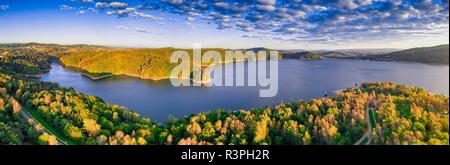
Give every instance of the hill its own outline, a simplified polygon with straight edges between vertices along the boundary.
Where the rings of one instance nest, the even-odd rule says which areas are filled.
[[[448,44],[446,45],[442,45],[431,47],[426,47],[414,48],[390,53],[381,55],[370,56],[362,57],[365,59],[381,60],[394,61],[408,61],[415,62],[428,63],[445,64],[449,65],[449,46]]]
[[[283,53],[282,56],[283,59],[291,59],[308,60],[315,60],[324,59],[324,57],[319,54],[311,52],[300,52],[298,53]]]
[[[50,69],[50,65],[48,62],[48,56],[44,53],[38,52],[28,48],[18,47],[5,47],[0,50],[0,70],[5,71],[3,72],[14,73],[12,72],[24,74],[30,76],[37,76]]]
[[[159,79],[175,78],[170,76],[172,69],[178,65],[178,64],[170,62],[170,58],[173,52],[181,50],[174,48],[154,48],[136,49],[117,48],[113,49],[92,50],[71,52],[60,56],[60,60],[63,65],[80,69],[85,73],[94,76],[94,74],[106,75],[110,74],[115,75],[124,75],[138,77],[144,79],[161,80]],[[224,52],[229,49],[213,48],[203,48],[201,54],[207,51],[212,50],[218,51],[222,56],[222,63],[232,62],[225,60]],[[192,49],[181,49],[187,52],[192,63]],[[211,64],[204,63],[201,65],[206,66]],[[184,79],[190,79],[190,77],[180,77]]]
[[[345,53],[340,52],[336,51],[330,51],[326,52],[320,53],[323,57],[330,58],[353,58],[357,56],[357,55]]]
[[[342,49],[334,50],[334,52],[337,52],[349,55],[356,56],[363,56],[380,55],[385,54],[397,51],[400,51],[401,49],[382,48],[381,48],[377,48],[379,49]]]
[[[172,48],[162,48],[160,49],[131,49],[113,50],[91,51],[78,51],[65,55],[61,56],[60,60],[63,65],[73,67],[79,68],[91,73],[112,73],[118,75],[126,75],[150,79],[157,78],[166,77],[170,75],[170,70],[176,66],[176,64],[170,64],[170,56],[171,52],[176,51]]]

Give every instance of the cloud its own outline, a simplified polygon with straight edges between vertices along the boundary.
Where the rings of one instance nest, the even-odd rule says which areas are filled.
[[[115,27],[121,29],[125,30],[129,30],[130,29],[129,26],[131,25],[118,25]]]
[[[257,2],[265,5],[275,5],[276,1],[277,0],[257,0]]]
[[[338,7],[341,7],[345,9],[349,9],[351,10],[355,9],[359,7],[353,0],[340,0],[338,3]]]
[[[128,4],[127,3],[117,2],[112,2],[108,3],[102,2],[97,2],[96,4],[95,2],[95,7],[101,9],[109,8],[114,9],[124,9],[128,7]]]
[[[142,33],[149,33],[151,32],[147,30],[139,27],[134,26],[130,24],[126,24],[128,25],[118,25],[115,27],[121,29],[126,30],[130,30]]]
[[[277,37],[275,40],[297,42],[341,42],[378,39],[382,36],[386,38],[408,37],[409,32],[420,31],[429,35],[442,35],[444,30],[448,31],[449,15],[448,0],[414,0],[410,1],[400,0],[331,0],[327,1],[313,0],[200,0],[196,1],[188,0],[155,0],[121,1],[99,0],[89,4],[103,13],[121,18],[126,17],[133,17],[153,20],[159,18],[146,13],[150,11],[159,11],[184,16],[190,25],[200,22],[195,20],[205,20],[216,25],[217,29],[236,29],[244,32],[261,33],[279,36],[289,36],[290,38]],[[314,38],[309,40],[296,38],[305,36]]]
[[[86,3],[94,3],[94,1],[92,0],[72,0],[72,2]]]
[[[140,12],[135,11],[135,12],[132,13],[131,16],[136,17],[147,19],[156,20],[160,20],[163,18],[155,16],[148,14]]]
[[[9,5],[0,5],[0,11],[9,9]]]
[[[138,32],[145,33],[149,33],[149,31],[141,28],[135,27],[133,29]]]
[[[79,15],[85,14],[88,12],[84,10],[80,10],[75,14],[81,14]]]
[[[214,6],[221,9],[229,9],[230,5],[228,3],[224,2],[218,2],[214,3]]]
[[[109,6],[109,4],[108,3],[98,2],[95,4],[95,7],[101,9],[110,7]]]
[[[245,38],[249,38],[256,39],[263,38],[266,36],[254,35],[250,35],[244,34],[246,35],[242,35],[241,37]]]
[[[111,11],[108,11],[107,14],[110,15],[116,15],[118,17],[126,17],[130,16],[130,14],[135,12],[137,10],[134,8],[127,8],[123,9]]]
[[[268,12],[274,11],[276,8],[274,6],[268,5],[257,5],[256,8],[258,10]]]
[[[60,8],[60,10],[74,10],[75,8],[71,6],[65,5],[61,5]]]
[[[110,4],[109,2],[109,7],[113,8],[114,9],[124,9],[129,6],[128,5],[127,3],[115,2],[111,2]]]
[[[179,5],[183,3],[183,0],[162,0],[163,2],[167,2],[174,5]]]

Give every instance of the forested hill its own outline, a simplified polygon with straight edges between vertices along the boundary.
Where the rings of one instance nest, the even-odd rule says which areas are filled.
[[[448,131],[449,127],[448,108],[448,97],[429,93],[423,89],[409,87],[392,83],[365,83],[356,88],[349,88],[336,96],[307,100],[302,100],[281,104],[273,108],[265,107],[249,110],[230,111],[226,110],[217,110],[192,115],[178,119],[172,119],[164,124],[157,124],[148,118],[144,118],[124,107],[103,102],[101,98],[96,97],[77,92],[70,88],[60,88],[57,84],[36,82],[0,73],[0,140],[0,144],[60,144],[57,139],[69,144],[127,145],[164,144],[197,145],[265,145],[269,144],[278,145],[293,144],[298,145],[319,144],[434,144],[448,145]],[[34,124],[20,112],[25,111],[35,118]]]
[[[300,52],[292,53],[284,52],[286,53],[282,53],[282,59],[292,59],[309,60],[316,60],[323,59],[324,57],[316,53],[310,52]]]
[[[361,58],[368,59],[378,60],[399,61],[406,61],[417,62],[426,63],[445,64],[449,65],[449,46],[448,44],[446,45],[442,45],[431,47],[427,47],[415,48],[399,51],[381,55],[365,56]]]
[[[124,75],[142,78],[145,79],[152,79],[156,80],[169,78],[172,69],[178,65],[170,62],[170,58],[173,52],[180,50],[175,48],[128,49],[122,48],[124,49],[116,49],[94,50],[81,51],[71,52],[61,56],[60,60],[65,66],[69,66],[79,68],[91,73],[111,73],[115,75]],[[209,48],[207,49],[202,49],[202,55],[205,51],[213,50],[219,51],[222,56],[227,49],[213,48]],[[188,52],[191,61],[192,59],[192,49],[181,49]],[[224,58],[222,57],[222,62],[226,62]]]

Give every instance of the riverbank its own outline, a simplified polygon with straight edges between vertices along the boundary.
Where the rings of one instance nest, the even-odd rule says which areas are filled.
[[[195,80],[191,78],[187,78],[173,77],[169,76],[163,77],[151,78],[153,77],[145,77],[137,75],[129,74],[111,74],[111,76],[124,76],[129,77],[136,78],[144,80],[158,81],[174,79],[183,80],[189,80],[195,83],[202,84],[207,84],[211,82],[211,80],[207,81],[201,81]]]
[[[98,80],[108,78],[114,75],[110,74],[99,76],[92,75],[88,73],[82,72],[80,72],[81,74],[82,75],[89,78],[93,80]]]
[[[114,74],[112,73],[100,76],[96,76],[89,73],[83,72],[80,68],[69,66],[65,66],[64,64],[60,63],[63,67],[74,70],[84,76],[91,79],[92,80],[99,80],[104,79],[115,76],[123,76],[141,79],[144,80],[159,81],[164,80],[177,79],[182,81],[185,80],[189,80],[195,83],[201,84],[203,85],[207,84],[211,82],[211,80],[200,81],[190,78],[183,78],[167,76],[163,77],[144,77],[139,75],[129,74]],[[38,78],[41,76],[37,77]]]
[[[40,78],[42,75],[42,73],[38,73],[40,74],[24,74],[23,73],[24,77],[29,78]]]
[[[34,74],[24,74],[23,73],[24,77],[29,78],[40,78],[44,73],[48,72],[53,68],[49,68],[49,69],[40,70],[41,72],[42,73]]]

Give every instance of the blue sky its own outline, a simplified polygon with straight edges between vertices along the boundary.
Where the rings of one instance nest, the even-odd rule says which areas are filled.
[[[31,42],[70,44],[92,44],[129,47],[171,47],[190,48],[195,43],[200,43],[205,47],[241,48],[264,47],[282,49],[335,49],[358,48],[406,48],[444,44],[448,44],[449,36],[449,19],[448,0],[329,0],[325,1],[317,0],[221,0],[112,0],[0,0],[0,43]]]

